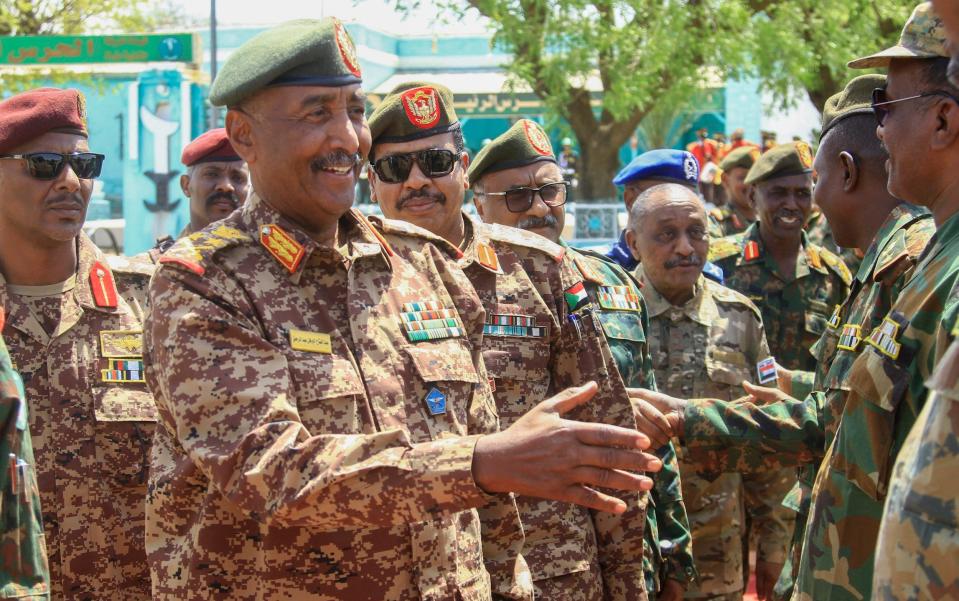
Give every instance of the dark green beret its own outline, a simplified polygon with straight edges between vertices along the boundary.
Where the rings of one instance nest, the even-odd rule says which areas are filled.
[[[823,110],[820,140],[824,138],[829,130],[840,121],[848,117],[859,114],[873,114],[872,105],[872,92],[877,88],[883,88],[886,84],[886,75],[871,74],[857,77],[850,81],[843,90],[829,98],[826,102]]]
[[[719,167],[724,171],[728,171],[735,168],[740,168],[751,169],[755,162],[760,157],[761,152],[758,147],[750,145],[746,145],[735,149],[727,154],[720,163]]]
[[[760,156],[748,173],[744,181],[747,184],[755,184],[782,177],[812,173],[813,157],[811,147],[806,142],[798,141],[777,145]]]
[[[467,172],[468,180],[472,183],[477,182],[487,173],[524,166],[541,161],[557,162],[548,136],[539,124],[527,119],[521,119],[477,153]]]
[[[305,19],[286,22],[258,34],[234,51],[219,72],[210,90],[210,102],[216,106],[234,106],[267,86],[322,86],[337,87],[362,83],[361,72],[354,44],[343,24],[335,18],[325,18],[320,20]]]
[[[459,128],[459,122],[453,105],[453,93],[443,85],[425,82],[406,82],[398,85],[388,93],[379,106],[374,110],[369,119],[369,123],[373,144],[403,142],[419,139],[452,131]]]

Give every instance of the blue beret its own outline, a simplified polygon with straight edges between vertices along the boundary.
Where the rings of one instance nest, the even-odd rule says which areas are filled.
[[[698,185],[699,175],[699,167],[696,158],[687,151],[671,149],[658,149],[643,153],[635,158],[614,177],[613,185],[625,185],[633,181],[652,179],[694,186]]]

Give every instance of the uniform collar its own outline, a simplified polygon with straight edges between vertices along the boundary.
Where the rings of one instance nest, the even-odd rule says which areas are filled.
[[[645,274],[641,264],[634,273],[643,285],[643,296],[646,300],[647,308],[650,318],[655,317],[667,312],[677,310],[691,320],[706,326],[711,324],[716,314],[716,305],[711,295],[706,292],[707,283],[704,276],[700,275],[695,287],[694,296],[688,301],[680,306],[673,305],[661,295]]]
[[[491,242],[487,224],[477,216],[468,214],[464,210],[462,214],[464,221],[464,245],[460,250],[462,254],[458,261],[460,268],[465,269],[474,263],[486,270],[496,274],[503,274],[502,267]]]
[[[770,253],[766,252],[759,228],[759,222],[755,221],[743,234],[743,251],[737,264],[750,264],[759,262],[763,263],[767,271],[787,282],[800,279],[807,276],[814,271],[824,274],[828,273],[818,248],[810,244],[805,230],[801,232],[800,250],[797,257],[795,277],[785,278],[780,272],[778,265]]]
[[[884,253],[896,239],[894,234],[916,220],[929,215],[926,209],[904,202],[893,208],[877,232],[872,242],[864,254],[863,260],[855,277],[860,283],[865,283],[870,279],[878,275],[876,271],[884,266],[878,265]]]

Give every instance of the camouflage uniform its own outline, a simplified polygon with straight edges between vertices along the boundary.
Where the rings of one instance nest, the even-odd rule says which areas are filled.
[[[730,203],[720,207],[716,207],[709,212],[709,233],[711,237],[716,238],[726,237],[735,235],[745,231],[755,220],[749,220],[735,207]]]
[[[657,378],[666,394],[683,397],[707,396],[730,400],[741,395],[741,381],[756,382],[757,364],[770,356],[758,308],[741,294],[701,277],[694,297],[682,307],[674,307],[655,290],[640,268],[636,272],[643,282],[650,313],[650,347]],[[748,473],[698,474],[699,466],[680,448],[683,489],[693,529],[693,552],[699,577],[698,586],[687,590],[687,598],[741,597],[744,590],[742,544],[744,510],[755,514],[754,526],[764,534],[760,540],[759,558],[777,563],[783,561],[792,517],[777,501],[786,492],[777,471]],[[745,490],[755,493],[747,496]]]
[[[919,256],[936,230],[931,215],[924,209],[908,204],[901,204],[890,212],[867,251],[861,268],[853,281],[849,297],[835,308],[823,336],[811,349],[817,363],[812,393],[825,412],[824,426],[827,446],[832,441],[849,391],[848,375],[852,365],[862,350],[862,332],[869,332],[882,321],[905,284],[911,277]],[[798,568],[803,534],[808,516],[813,484],[819,466],[818,462],[799,467],[799,482],[784,502],[797,511],[797,522],[787,564],[777,585],[777,598],[789,599]]]
[[[959,599],[959,511],[955,502],[959,497],[958,463],[959,453],[959,354],[958,329],[954,327],[951,336],[953,340],[928,383],[930,396],[913,428],[903,445],[895,465],[878,537],[874,583],[875,599],[886,601],[941,599]]]
[[[0,567],[0,599],[20,599],[43,600],[49,599],[49,571],[43,534],[39,493],[34,470],[34,459],[22,382],[13,370],[6,346],[0,337],[0,391],[3,401],[0,405],[0,422],[3,426],[0,441],[0,457],[8,457],[8,465],[0,471],[0,511],[2,515],[2,563]],[[4,313],[0,307],[0,331],[3,327]]]
[[[31,407],[30,416],[51,578],[51,596],[56,599],[150,599],[150,584],[143,544],[144,512],[149,452],[156,419],[154,401],[143,380],[142,326],[146,289],[153,266],[103,255],[85,234],[78,236],[78,268],[72,282],[55,291],[9,285],[0,277],[0,304],[9,310],[3,332],[12,358],[23,377]]]
[[[638,283],[618,265],[603,255],[567,247],[579,272],[583,277],[596,315],[599,319],[621,381],[625,387],[657,389],[647,342],[648,323],[644,300]],[[663,461],[662,471],[652,475],[655,485],[649,496],[652,510],[647,512],[643,557],[643,569],[647,590],[652,594],[661,591],[663,577],[676,580],[688,588],[696,577],[693,556],[689,521],[683,499],[682,486],[676,452],[671,442],[656,451],[656,455]],[[632,303],[623,301],[628,298],[634,299]]]
[[[496,431],[498,420],[480,354],[485,310],[466,278],[430,241],[443,242],[410,224],[384,221],[381,235],[356,210],[340,218],[339,249],[320,246],[255,194],[237,213],[175,244],[162,258],[150,290],[153,307],[146,328],[148,383],[156,394],[161,426],[154,442],[147,509],[147,547],[156,599],[228,597],[232,599],[488,599],[492,594],[531,599],[530,575],[519,553],[524,537],[511,495],[488,495],[477,487],[471,471],[476,434]]]
[[[545,398],[569,386],[595,379],[601,390],[589,404],[571,414],[571,418],[636,428],[631,406],[622,384],[610,377],[609,352],[588,307],[574,309],[566,300],[566,291],[583,281],[562,247],[543,238],[517,229],[484,222],[464,214],[467,237],[459,264],[477,292],[486,310],[482,356],[493,386],[493,395],[505,428]],[[627,513],[618,517],[569,504],[524,497],[517,499],[526,537],[523,553],[532,574],[538,598],[580,600],[639,599],[645,596],[641,573],[642,548],[647,495],[636,494]]]
[[[772,354],[778,363],[788,368],[810,371],[815,368],[815,360],[808,351],[825,329],[832,308],[846,297],[851,279],[851,274],[839,258],[831,252],[807,241],[804,233],[801,249],[797,258],[795,275],[784,277],[772,256],[766,253],[756,222],[740,235],[714,241],[710,247],[709,259],[721,267],[726,275],[726,285],[745,295],[760,307]]]
[[[732,466],[805,463],[815,460],[825,447],[828,433],[835,431],[814,484],[794,600],[870,599],[877,537],[892,465],[926,398],[923,384],[946,345],[947,334],[954,323],[957,306],[950,292],[959,279],[959,215],[954,215],[939,228],[888,314],[863,338],[861,351],[848,373],[849,390],[839,424],[830,423],[832,412],[821,398],[807,398],[806,402],[788,401],[760,408],[744,403],[734,407],[706,403],[689,408],[686,426],[687,442],[695,438],[702,460]]]

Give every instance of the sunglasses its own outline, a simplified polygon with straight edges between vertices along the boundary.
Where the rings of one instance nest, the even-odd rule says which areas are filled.
[[[36,179],[43,180],[54,180],[59,176],[65,165],[69,164],[79,179],[93,179],[100,175],[103,161],[106,156],[95,153],[80,153],[64,154],[49,152],[39,152],[35,153],[0,155],[0,159],[26,160],[30,175]]]
[[[528,211],[532,207],[534,196],[538,194],[544,203],[550,207],[556,207],[564,205],[567,199],[569,182],[561,181],[546,184],[537,188],[524,187],[516,188],[502,192],[490,192],[482,193],[486,196],[501,196],[505,198],[506,207],[510,212],[521,213]]]
[[[407,180],[414,164],[418,165],[422,173],[430,178],[435,178],[445,176],[451,173],[460,155],[449,150],[443,149],[429,149],[410,153],[385,156],[372,162],[372,167],[381,181],[388,183],[401,183]]]
[[[938,96],[946,97],[959,104],[959,99],[945,91],[933,91],[895,100],[888,100],[885,88],[875,88],[872,93],[872,102],[871,107],[874,112],[879,125],[882,127],[891,110],[890,106],[899,103],[927,97]]]

